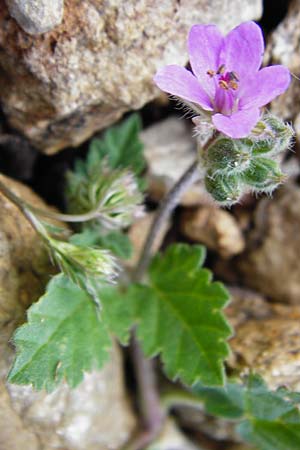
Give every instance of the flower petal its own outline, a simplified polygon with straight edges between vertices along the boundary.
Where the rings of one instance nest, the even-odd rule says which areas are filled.
[[[244,108],[260,107],[267,104],[276,97],[284,92],[288,87],[290,83],[291,77],[289,70],[285,67],[280,65],[274,65],[262,69],[255,74],[252,78],[248,79],[246,83],[242,85],[239,93],[240,99],[239,107]]]
[[[196,77],[190,72],[184,68],[176,65],[170,65],[162,68],[155,74],[154,80],[158,87],[162,90],[170,94],[174,95],[190,102],[196,103],[206,110],[213,110],[210,99],[205,91],[204,91]]]
[[[241,110],[229,116],[226,116],[218,113],[212,116],[212,120],[217,130],[234,139],[241,138],[248,136],[258,121],[260,116],[260,112],[258,108],[253,108],[255,109]]]
[[[261,65],[264,51],[264,44],[262,32],[259,26],[251,21],[243,23],[229,32],[227,36],[224,38],[224,42],[220,58],[221,63],[226,65],[226,71],[234,71],[240,79],[247,78],[257,71]]]
[[[219,67],[219,56],[223,41],[223,36],[215,25],[194,25],[190,31],[188,39],[188,47],[190,58],[190,63],[193,71],[203,87],[212,98],[214,96],[215,88],[214,80],[206,73],[209,70],[217,71]]]

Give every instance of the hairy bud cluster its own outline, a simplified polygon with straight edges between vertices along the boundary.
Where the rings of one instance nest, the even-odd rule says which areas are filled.
[[[119,268],[115,259],[109,251],[101,248],[87,247],[72,244],[72,243],[61,241],[48,237],[49,245],[53,259],[63,272],[73,280],[77,284],[84,289],[86,289],[95,299],[97,296],[97,285],[98,287],[103,283],[113,283],[119,272]]]
[[[68,175],[68,201],[70,212],[74,214],[90,212],[95,212],[96,222],[108,229],[114,229],[123,228],[129,226],[137,216],[141,215],[143,197],[140,191],[135,177],[130,171],[121,169],[119,170],[112,170],[102,166],[100,171],[94,171],[86,176],[81,176],[72,171]]]
[[[233,139],[222,136],[204,152],[200,153],[201,164],[205,169],[206,173],[205,178],[205,185],[207,190],[217,202],[225,206],[230,206],[239,201],[244,194],[250,191],[258,193],[272,193],[286,178],[285,174],[281,171],[279,163],[279,155],[290,146],[293,135],[293,130],[290,125],[286,124],[274,116],[268,114],[259,122],[249,137],[242,139]]]

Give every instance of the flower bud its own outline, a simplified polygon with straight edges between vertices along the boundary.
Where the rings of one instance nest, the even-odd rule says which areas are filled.
[[[99,248],[78,246],[70,243],[50,238],[49,243],[54,260],[58,264],[62,271],[66,273],[73,281],[77,282],[82,279],[95,278],[99,281],[112,282],[115,278],[118,272],[118,267],[115,258],[111,255],[109,251]]]
[[[251,155],[251,147],[250,149],[246,146],[242,144],[240,140],[234,140],[223,137],[219,139],[204,152],[200,154],[205,166],[215,174],[219,173],[225,175],[237,174],[245,170],[249,167]]]
[[[101,206],[101,219],[108,228],[124,228],[130,225],[136,217],[143,215],[143,208],[141,204],[143,200],[143,197],[139,189],[134,175],[131,172],[123,170],[125,171],[112,172],[108,178],[102,192],[102,199],[99,198]]]
[[[241,184],[238,175],[233,175],[225,176],[221,174],[216,174],[211,172],[207,172],[205,179],[205,186],[207,190],[218,203],[226,206],[230,206],[238,201],[242,194]]]
[[[268,158],[254,158],[251,162],[250,167],[243,174],[242,178],[244,183],[252,188],[254,191],[259,192],[271,193],[274,189],[286,179],[286,177],[282,172],[277,162]]]
[[[124,228],[130,225],[136,217],[140,216],[143,210],[142,205],[143,197],[140,191],[135,177],[130,171],[121,169],[117,170],[113,170],[109,169],[103,165],[100,173],[95,171],[87,176],[82,177],[75,173],[70,172],[68,176],[69,182],[68,184],[69,188],[68,197],[69,211],[74,214],[81,214],[91,212],[95,213],[96,220],[93,221],[95,225],[101,225],[108,229],[113,229]]]
[[[291,126],[275,116],[270,114],[265,114],[261,120],[252,131],[250,138],[252,138],[254,143],[254,154],[270,153],[273,155],[278,154],[286,150],[290,147],[294,134],[294,130]]]

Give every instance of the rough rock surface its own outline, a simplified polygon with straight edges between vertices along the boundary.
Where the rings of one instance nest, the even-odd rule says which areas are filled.
[[[13,126],[20,130],[42,150],[52,152],[70,145],[76,145],[88,138],[95,130],[99,130],[114,122],[126,111],[139,108],[159,94],[152,80],[157,67],[172,63],[183,65],[187,62],[186,39],[190,26],[196,23],[216,23],[225,31],[245,20],[260,18],[262,9],[262,0],[184,0],[180,2],[176,0],[134,0],[123,2],[115,0],[65,0],[63,23],[49,33],[33,37],[24,32],[10,15],[4,0],[0,0],[0,62],[1,72],[0,83],[5,86],[0,95],[4,110]]]
[[[44,0],[6,0],[9,11],[11,15],[18,23],[24,31],[32,35],[41,34],[49,31],[61,23],[63,16],[63,8],[64,4],[63,0],[50,0],[52,1]]]
[[[273,304],[269,303],[259,294],[240,289],[232,290],[232,301],[226,311],[226,315],[234,328],[235,332],[234,336],[230,341],[232,352],[229,362],[229,366],[243,373],[256,372],[261,374],[271,389],[275,389],[283,385],[295,391],[300,390],[300,333],[299,328],[300,306],[294,305]]]
[[[183,211],[180,221],[180,229],[184,236],[192,240],[193,241],[202,243],[211,249],[219,253],[222,257],[227,258],[240,253],[244,250],[245,244],[244,238],[240,228],[236,220],[230,213],[215,206],[201,206],[203,207],[190,208]]]
[[[248,236],[248,249],[238,257],[236,266],[243,279],[245,285],[256,289],[276,301],[300,304],[300,267],[299,263],[300,241],[299,233],[300,213],[300,188],[291,183],[279,189],[272,199],[264,198],[258,204],[254,217],[254,228]]]
[[[43,392],[35,392],[29,387],[6,384],[5,379],[15,354],[9,340],[14,329],[24,318],[24,310],[42,294],[46,283],[53,268],[50,263],[47,251],[33,229],[16,207],[0,194],[0,374],[0,450],[19,450],[25,446],[31,450],[49,450],[55,448],[67,450],[104,450],[119,449],[127,440],[136,423],[126,397],[124,386],[121,356],[117,347],[114,351],[111,360],[102,371],[96,371],[86,376],[84,381],[75,391],[63,385],[50,395]],[[1,176],[7,185],[23,198],[36,206],[46,208],[45,204],[26,186]]]
[[[284,19],[271,35],[267,49],[266,58],[266,62],[274,64],[282,64],[288,67],[292,73],[298,77],[300,76],[300,31],[299,27],[300,15],[300,0],[293,0],[290,5],[288,13]],[[297,139],[300,140],[300,100],[300,83],[298,79],[292,77],[291,85],[287,91],[272,102],[271,107],[271,111],[281,117],[287,120],[293,120],[295,128]]]
[[[187,121],[178,119],[178,117],[171,117],[163,121],[148,128],[142,132],[141,137],[145,147],[144,154],[147,161],[148,172],[147,176],[149,196],[155,201],[160,201],[169,190],[194,161],[196,157],[196,139],[193,139],[193,131],[188,125]],[[187,206],[202,204],[212,204],[212,199],[206,191],[201,183],[197,183],[190,187],[180,200],[180,204]]]
[[[173,420],[169,419],[165,424],[162,431],[159,436],[157,440],[147,449],[150,450],[190,450],[207,450],[202,447],[196,446],[186,438],[184,434],[179,430]]]

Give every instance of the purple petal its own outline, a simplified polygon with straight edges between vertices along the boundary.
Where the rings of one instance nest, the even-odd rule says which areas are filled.
[[[285,67],[280,65],[265,67],[259,71],[243,85],[242,85],[239,93],[240,99],[240,108],[259,107],[263,106],[267,104],[276,97],[284,92],[289,86],[291,78],[289,70]]]
[[[226,67],[226,71],[234,71],[240,79],[247,78],[257,71],[261,65],[264,51],[264,44],[262,32],[259,26],[253,22],[245,22],[235,28],[224,38],[224,42],[221,54],[221,61]]]
[[[206,73],[209,70],[217,71],[219,67],[219,56],[223,40],[223,36],[215,25],[196,25],[191,28],[188,39],[188,47],[190,58],[190,63],[193,71],[199,80],[202,86],[212,98],[214,96],[215,88],[214,80]]]
[[[260,112],[258,108],[246,110],[241,110],[235,113],[230,116],[226,116],[218,113],[212,116],[212,120],[217,130],[234,139],[241,138],[248,136],[258,121],[260,116]]]
[[[158,87],[163,91],[181,98],[189,102],[198,103],[204,110],[213,110],[210,99],[207,94],[203,89],[195,76],[190,72],[184,68],[176,65],[170,65],[162,68],[155,74],[154,80]]]

